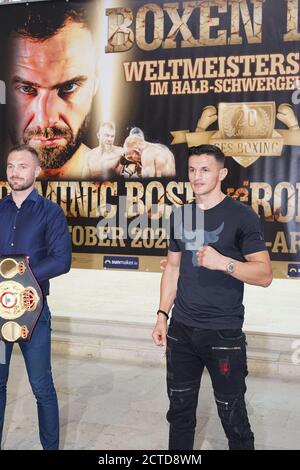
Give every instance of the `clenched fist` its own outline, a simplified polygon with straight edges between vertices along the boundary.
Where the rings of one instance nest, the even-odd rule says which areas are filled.
[[[197,256],[198,265],[206,268],[212,270],[218,270],[225,271],[228,263],[229,259],[222,255],[216,250],[210,246],[204,246],[200,249],[199,249],[196,256]]]

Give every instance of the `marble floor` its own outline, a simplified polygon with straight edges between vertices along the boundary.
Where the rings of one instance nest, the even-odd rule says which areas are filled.
[[[165,414],[168,404],[165,388],[165,372],[163,368],[136,365],[87,359],[70,359],[64,356],[53,356],[53,371],[60,404],[61,426],[61,449],[126,450],[159,450],[166,449],[168,429],[165,419]],[[300,449],[300,411],[299,386],[297,381],[280,380],[249,377],[247,397],[249,415],[256,438],[256,449]],[[26,376],[22,356],[15,351],[11,365],[3,444],[3,449],[40,449],[37,427],[36,406]],[[198,426],[195,444],[195,449],[226,449],[226,443],[222,429],[218,419],[208,376],[204,375],[199,401]]]

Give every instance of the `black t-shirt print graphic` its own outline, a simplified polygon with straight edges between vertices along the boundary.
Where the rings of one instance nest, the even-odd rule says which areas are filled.
[[[183,238],[182,240],[185,245],[185,249],[192,252],[192,263],[194,267],[199,268],[197,262],[197,258],[196,254],[199,249],[204,246],[209,245],[218,241],[220,237],[220,235],[224,228],[224,222],[219,226],[215,230],[209,231],[202,229],[196,229],[195,231],[191,231],[183,229]]]

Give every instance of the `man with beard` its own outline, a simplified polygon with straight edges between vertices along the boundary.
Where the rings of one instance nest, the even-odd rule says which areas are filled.
[[[16,254],[23,254],[29,257],[30,266],[42,290],[44,299],[44,307],[31,338],[30,342],[20,342],[19,345],[24,358],[30,383],[37,402],[40,438],[43,449],[53,450],[58,449],[59,441],[59,422],[57,397],[52,378],[50,354],[51,342],[50,315],[47,299],[49,292],[49,279],[60,275],[69,271],[71,263],[71,245],[67,222],[62,209],[55,203],[39,195],[34,185],[40,170],[40,166],[37,152],[26,144],[12,149],[8,156],[7,165],[7,179],[12,191],[9,195],[0,201],[0,217],[3,222],[0,227],[0,255],[12,257]],[[5,363],[0,365],[0,444],[1,442],[6,402],[6,388],[9,372],[9,366],[14,343],[5,342]]]
[[[25,18],[17,17],[11,39],[11,61],[9,87],[9,97],[11,109],[10,118],[10,133],[13,144],[25,143],[35,148],[39,156],[42,170],[40,177],[46,179],[77,179],[81,177],[82,171],[86,164],[85,154],[90,150],[83,142],[89,121],[89,117],[93,98],[97,90],[97,57],[95,43],[91,30],[90,13],[89,9],[67,4],[56,4],[26,7]]]
[[[123,152],[122,147],[116,146],[114,144],[116,130],[114,122],[104,122],[99,128],[97,136],[99,141],[99,146],[91,150],[87,155],[87,165],[83,171],[82,178],[96,178],[107,179],[110,177],[115,175]]]

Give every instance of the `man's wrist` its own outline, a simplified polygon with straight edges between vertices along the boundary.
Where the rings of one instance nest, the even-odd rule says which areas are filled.
[[[220,259],[220,261],[218,269],[221,271],[226,272],[226,268],[229,262],[232,261],[231,258],[223,256],[222,255],[222,259]]]
[[[157,313],[158,318],[164,318],[167,322],[169,318],[169,314],[167,310],[163,309],[159,309],[158,308]]]

